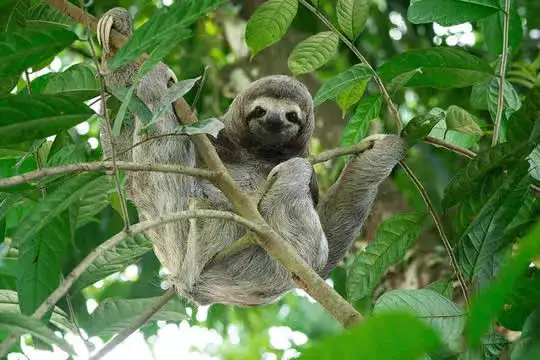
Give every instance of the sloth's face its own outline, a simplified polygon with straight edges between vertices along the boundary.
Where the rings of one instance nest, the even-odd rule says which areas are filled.
[[[289,101],[270,98],[259,98],[252,102],[246,117],[247,124],[250,130],[250,134],[255,137],[254,141],[260,145],[273,147],[286,145],[295,140],[302,130],[305,123],[305,115],[296,103]]]

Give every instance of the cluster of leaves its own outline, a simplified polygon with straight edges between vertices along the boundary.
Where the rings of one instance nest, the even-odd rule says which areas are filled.
[[[410,120],[401,134],[412,148],[428,135],[456,146],[481,148],[482,152],[456,172],[444,192],[442,209],[452,225],[451,236],[460,271],[472,286],[476,298],[467,309],[453,301],[452,279],[442,279],[421,290],[396,290],[388,292],[372,304],[373,292],[387,268],[403,259],[429,217],[415,213],[395,215],[381,224],[375,240],[349,263],[341,292],[350,302],[372,314],[364,324],[301,350],[303,358],[357,358],[360,351],[365,359],[499,359],[509,343],[493,327],[495,319],[506,329],[523,331],[521,339],[511,347],[511,360],[531,359],[540,356],[540,301],[538,268],[528,266],[539,252],[540,227],[533,227],[540,212],[540,203],[528,189],[540,179],[539,120],[540,93],[537,74],[540,62],[514,64],[504,85],[504,116],[500,144],[492,148],[484,145],[497,109],[499,88],[498,61],[488,62],[489,55],[479,56],[456,48],[438,47],[402,52],[375,70],[363,61],[327,80],[313,99],[316,106],[335,99],[349,119],[341,137],[341,146],[356,144],[367,135],[371,121],[384,117],[386,95],[368,87],[378,77],[391,97],[404,88],[471,89],[470,106],[452,104],[442,109],[434,107]],[[0,237],[3,241],[0,265],[0,327],[13,333],[29,333],[41,341],[54,344],[71,353],[69,346],[49,329],[72,331],[73,319],[66,315],[67,306],[64,300],[40,322],[28,318],[82,258],[122,228],[118,193],[105,173],[58,175],[18,186],[0,189]],[[0,50],[0,179],[41,168],[86,162],[99,158],[73,129],[74,125],[96,117],[89,105],[100,93],[100,85],[91,62],[77,64],[61,72],[43,75],[26,84],[20,76],[31,67],[33,73],[48,65],[54,57],[80,39],[74,31],[75,23],[40,1],[23,0],[0,2],[1,21]],[[153,302],[159,292],[158,262],[150,255],[151,246],[145,236],[127,237],[122,243],[96,260],[79,278],[71,292],[79,323],[89,335],[107,336],[118,332]],[[110,65],[117,68],[149,52],[133,87],[126,89],[107,89],[120,101],[112,127],[118,135],[127,113],[134,112],[151,127],[167,106],[152,112],[133,94],[137,82],[171,50],[172,44],[191,35],[190,25],[224,1],[218,0],[185,0],[161,9],[133,35]],[[330,28],[299,43],[287,61],[294,76],[318,70],[335,58],[340,42],[353,46],[361,37],[372,7],[370,0],[338,0],[335,9],[338,28]],[[414,24],[437,22],[446,26],[475,21],[483,32],[489,52],[502,55],[505,1],[417,0],[410,3],[407,19]],[[253,55],[282,39],[302,6],[320,9],[324,1],[269,0],[259,7],[247,25],[246,39]],[[136,262],[146,270],[144,298],[131,299],[130,290],[117,287],[98,295],[104,300],[90,317],[86,312],[81,291]],[[314,317],[315,309],[285,298],[304,333],[317,334],[316,325],[299,316]],[[521,18],[513,6],[510,15],[509,43],[512,54],[517,52],[521,38]],[[178,321],[187,318],[184,304],[172,301],[152,319]],[[164,104],[170,103],[190,90],[198,79],[185,80],[170,89]],[[214,133],[220,128],[212,121],[178,131]],[[227,308],[212,307],[208,321],[226,324]],[[239,310],[236,314],[249,324],[248,315]],[[469,346],[464,350],[460,341],[466,335]],[[520,95],[513,85],[520,84],[526,89]],[[54,134],[54,141],[44,140]],[[299,312],[309,308],[309,315]]]

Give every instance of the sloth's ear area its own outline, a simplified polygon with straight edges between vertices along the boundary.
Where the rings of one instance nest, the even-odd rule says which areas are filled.
[[[176,83],[176,79],[175,81],[174,77],[171,76],[168,80],[167,83],[167,88],[169,88]]]

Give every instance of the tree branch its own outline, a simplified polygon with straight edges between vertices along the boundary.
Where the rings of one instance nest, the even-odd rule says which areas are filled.
[[[400,161],[400,165],[405,172],[413,182],[417,188],[426,205],[426,206],[434,221],[447,253],[450,259],[451,264],[460,285],[466,303],[469,304],[469,297],[465,280],[462,275],[455,257],[450,243],[444,231],[443,225],[441,220],[426,191],[421,183],[408,166],[402,161]]]
[[[466,157],[470,159],[476,157],[476,153],[468,149],[461,147],[455,145],[445,141],[432,137],[427,136],[429,137],[424,138],[423,141],[439,147],[442,147],[446,149],[454,152],[462,156]]]
[[[55,305],[69,290],[75,282],[94,261],[108,250],[118,245],[126,237],[135,235],[156,227],[173,222],[193,218],[201,218],[220,219],[233,221],[258,234],[262,231],[257,225],[233,213],[229,212],[213,210],[198,210],[194,211],[185,211],[160,217],[140,223],[134,224],[128,231],[124,230],[110,238],[101,244],[83,259],[40,306],[35,311],[31,316],[38,319],[42,317],[55,306]],[[18,337],[18,335],[12,335],[0,344],[0,358],[4,357]]]
[[[17,185],[26,183],[46,177],[71,173],[97,171],[112,170],[114,166],[112,162],[108,161],[101,162],[79,163],[56,167],[44,168],[40,170],[33,171],[3,179],[0,179],[0,189],[6,188]],[[188,167],[180,165],[143,163],[137,163],[118,161],[116,164],[119,169],[134,172],[152,172],[175,173],[188,175],[203,178],[209,180],[220,175],[216,172],[207,170]]]
[[[203,134],[196,134],[191,136],[192,141],[195,145],[199,155],[205,163],[208,169],[220,173],[217,177],[211,179],[212,183],[221,190],[231,203],[234,209],[238,214],[256,225],[259,231],[257,239],[258,243],[275,259],[290,272],[291,276],[315,299],[337,319],[343,326],[349,326],[361,321],[362,317],[355,309],[326,283],[297,253],[294,247],[286,241],[268,225],[259,212],[257,205],[251,198],[237,187],[207,136]],[[82,11],[65,0],[44,0],[56,9],[80,22],[83,17]],[[197,118],[185,100],[181,98],[173,103],[176,113],[180,115],[183,124],[189,124],[195,122]],[[128,40],[116,31],[112,31],[111,42],[115,47],[120,48]],[[89,24],[95,31],[97,20],[87,14]]]
[[[500,71],[500,75],[499,77],[500,83],[498,95],[498,102],[493,135],[492,142],[492,146],[495,146],[498,142],[500,134],[500,130],[504,105],[504,96],[505,76],[507,64],[508,56],[508,47],[510,12],[510,4],[511,0],[505,0],[505,4],[503,32],[503,46],[501,58]]]
[[[171,286],[166,292],[166,293],[157,300],[129,325],[119,333],[95,354],[91,356],[89,360],[97,360],[103,357],[125,340],[138,329],[149,321],[152,317],[155,314],[176,296],[176,290]]]
[[[364,151],[372,148],[374,144],[373,140],[369,140],[363,139],[360,143],[350,146],[338,148],[321,152],[322,153],[312,155],[308,157],[308,161],[313,164],[321,163],[336,157],[344,155],[359,154],[364,152]]]

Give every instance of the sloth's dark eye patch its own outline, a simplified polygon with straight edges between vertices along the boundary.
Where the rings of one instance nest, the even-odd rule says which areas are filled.
[[[286,113],[286,116],[287,120],[293,123],[299,123],[299,119],[297,113],[293,111],[291,112]]]
[[[259,106],[257,106],[250,114],[250,118],[258,118],[263,116],[266,114],[266,110]]]

